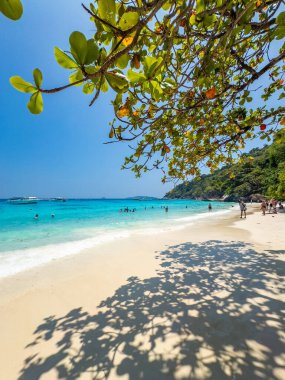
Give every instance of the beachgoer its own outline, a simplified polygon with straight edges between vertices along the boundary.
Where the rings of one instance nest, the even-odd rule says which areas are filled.
[[[39,215],[37,214],[35,214],[34,218],[36,221],[39,217]]]
[[[283,209],[284,207],[281,201],[279,201],[279,209]]]
[[[51,217],[54,218],[56,216],[53,214],[51,214]]]
[[[246,204],[241,200],[239,200],[239,203],[241,214],[240,218],[244,217],[243,216],[243,214],[245,219],[246,217],[246,209],[247,211]]]
[[[210,202],[208,205],[208,210],[211,211],[212,210],[212,206]]]
[[[269,213],[271,213],[272,207],[273,209],[272,198],[269,202],[269,211],[268,209]]]
[[[262,212],[263,215],[265,215],[265,212],[267,208],[266,202],[263,200],[261,203],[261,207],[260,208]]]
[[[277,200],[273,198],[272,201],[273,213],[275,213],[276,215],[277,211],[277,207],[276,209],[277,205]]]
[[[165,207],[165,212],[168,212],[168,206]]]

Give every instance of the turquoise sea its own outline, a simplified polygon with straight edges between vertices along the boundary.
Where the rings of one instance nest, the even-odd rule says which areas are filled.
[[[77,253],[86,248],[112,240],[128,237],[132,232],[145,232],[152,234],[163,230],[179,228],[192,223],[197,219],[213,217],[217,214],[226,213],[232,208],[232,203],[212,202],[213,210],[208,212],[208,202],[187,200],[144,200],[112,199],[77,199],[64,202],[41,200],[37,204],[23,205],[13,205],[4,200],[0,202],[0,277],[7,276],[63,256]],[[131,210],[135,209],[135,212],[124,212],[125,207]],[[34,219],[35,214],[39,215],[38,220]],[[168,205],[168,213],[164,210]],[[50,217],[54,213],[54,218]]]

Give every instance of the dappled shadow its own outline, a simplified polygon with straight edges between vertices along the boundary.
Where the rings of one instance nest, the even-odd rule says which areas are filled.
[[[34,352],[25,362],[18,380],[32,380],[39,379],[51,370],[56,371],[55,379],[109,379],[119,377],[130,380],[199,379],[246,379],[285,379],[285,343],[284,320],[285,316],[284,293],[285,262],[274,258],[274,251],[259,254],[248,245],[238,242],[209,241],[201,244],[186,243],[172,247],[156,255],[161,264],[157,276],[144,280],[134,277],[129,278],[127,284],[117,289],[114,295],[100,303],[97,314],[91,315],[80,308],[72,310],[64,316],[50,316],[35,330],[35,340],[25,348]],[[45,350],[48,341],[49,347]]]

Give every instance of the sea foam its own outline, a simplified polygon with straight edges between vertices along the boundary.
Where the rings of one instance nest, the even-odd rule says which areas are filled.
[[[76,254],[101,244],[107,243],[115,240],[119,240],[127,238],[134,234],[143,235],[150,235],[179,230],[191,225],[198,220],[220,217],[236,209],[236,208],[200,213],[187,216],[175,217],[167,219],[162,218],[159,220],[138,221],[135,225],[122,228],[111,228],[107,229],[89,228],[84,229],[86,237],[79,240],[71,241],[63,243],[50,244],[37,247],[5,251],[0,253],[0,278],[7,277],[32,268],[46,264],[54,260],[60,259],[64,257]],[[164,216],[169,216],[165,212]]]

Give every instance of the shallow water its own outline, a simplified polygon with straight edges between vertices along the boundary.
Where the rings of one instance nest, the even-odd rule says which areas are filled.
[[[0,201],[0,276],[6,276],[65,255],[75,253],[103,242],[128,236],[134,231],[153,233],[158,230],[181,228],[183,225],[191,223],[198,219],[212,217],[219,213],[228,212],[232,207],[232,203],[212,202],[213,210],[208,212],[208,202],[187,200],[156,200],[142,201],[122,199],[97,199],[93,200],[68,200],[67,202],[41,201],[36,204],[26,205],[15,205],[9,204],[5,201]],[[119,212],[126,208],[135,209],[135,212]],[[35,214],[39,215],[38,221],[33,218]],[[168,212],[165,211],[164,206],[168,206]],[[50,216],[54,214],[54,219]]]

